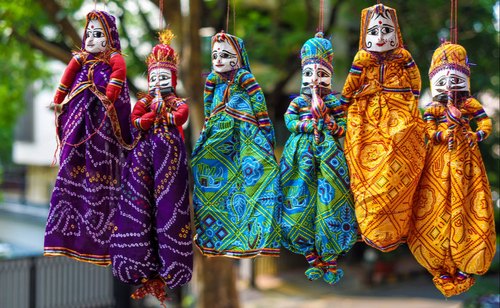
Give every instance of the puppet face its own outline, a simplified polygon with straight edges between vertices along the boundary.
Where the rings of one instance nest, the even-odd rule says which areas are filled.
[[[89,21],[86,31],[85,50],[90,53],[97,53],[105,51],[107,46],[107,39],[105,35],[103,27],[100,21],[95,19]]]
[[[331,87],[331,82],[332,76],[331,72],[328,68],[321,64],[315,63],[310,63],[312,64],[307,64],[303,66],[302,73],[302,87],[310,87],[317,86],[321,88],[325,88],[330,89]]]
[[[238,57],[237,52],[226,40],[221,42],[214,42],[212,50],[212,64],[213,68],[216,72],[221,73],[228,72],[237,69],[241,67]]]
[[[162,68],[158,68],[156,69],[152,69],[149,74],[149,92],[154,91],[154,89],[157,85],[161,89],[160,90],[168,88],[173,87],[172,82],[172,73],[170,69]]]
[[[394,22],[388,10],[386,10],[382,13],[374,12],[368,24],[367,29],[365,41],[366,41],[366,50],[377,52],[385,52],[397,48],[399,44],[397,36],[397,30]]]
[[[439,70],[431,79],[431,92],[433,97],[450,92],[469,92],[469,77],[464,73],[454,69],[450,69]]]

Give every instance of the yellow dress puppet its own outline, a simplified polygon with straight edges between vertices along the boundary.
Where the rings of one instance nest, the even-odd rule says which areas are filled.
[[[433,101],[426,109],[424,116],[426,124],[426,133],[429,140],[425,166],[417,192],[414,210],[414,225],[408,241],[409,246],[417,261],[434,276],[433,280],[437,288],[447,297],[459,294],[468,290],[475,283],[471,274],[483,274],[488,270],[495,252],[495,228],[491,192],[485,169],[477,143],[485,139],[491,132],[492,124],[479,102],[470,96],[469,87],[470,72],[465,49],[458,44],[444,43],[434,53],[429,73]],[[474,121],[478,124],[476,131],[471,130],[470,121]]]
[[[421,83],[418,69],[409,52],[404,48],[395,10],[381,4],[362,10],[359,50],[355,57],[340,99],[348,106],[348,122],[345,143],[345,152],[351,179],[351,187],[355,201],[355,212],[362,238],[368,245],[385,252],[396,249],[399,244],[406,242],[411,219],[413,198],[423,167],[425,157],[424,126],[418,108],[418,100]]]

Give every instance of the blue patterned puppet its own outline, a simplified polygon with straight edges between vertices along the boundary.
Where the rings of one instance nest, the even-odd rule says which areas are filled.
[[[261,256],[278,256],[280,244],[279,216],[281,209],[281,194],[279,184],[279,168],[274,155],[274,131],[268,115],[264,95],[259,85],[250,71],[248,58],[242,39],[222,32],[212,37],[212,71],[207,78],[205,86],[204,99],[205,124],[192,155],[192,167],[194,179],[194,193],[193,198],[196,233],[195,242],[204,255],[243,258]]]
[[[357,240],[357,226],[354,211],[354,201],[349,189],[349,175],[345,157],[337,138],[344,134],[346,125],[344,110],[331,91],[333,50],[331,42],[320,32],[305,43],[301,50],[302,74],[302,83],[301,94],[291,102],[285,116],[286,126],[292,133],[285,145],[283,156],[281,160],[281,175],[284,200],[282,219],[283,246],[295,253],[304,255],[311,266],[305,273],[311,281],[322,277],[327,282],[334,285],[343,275],[343,271],[337,268],[337,258],[348,251]]]

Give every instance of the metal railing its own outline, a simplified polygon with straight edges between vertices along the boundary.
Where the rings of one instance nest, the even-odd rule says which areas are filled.
[[[74,261],[70,259],[61,257],[30,257],[21,259],[5,260],[0,260],[0,308],[28,308],[107,307],[114,307],[115,303],[113,283],[113,279],[110,267],[100,267],[95,265]]]

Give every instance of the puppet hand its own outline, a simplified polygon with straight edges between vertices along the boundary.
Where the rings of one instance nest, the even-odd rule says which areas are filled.
[[[63,102],[65,97],[66,97],[66,93],[65,93],[58,91],[57,91],[55,95],[53,100],[54,104],[58,105],[62,103]]]
[[[485,132],[482,130],[478,130],[473,134],[477,136],[476,137],[477,142],[481,142],[482,141],[487,137]]]
[[[140,125],[143,130],[148,130],[153,124],[155,120],[155,114],[154,110],[143,115],[140,119]]]
[[[478,132],[468,131],[467,134],[467,140],[472,143],[476,143],[480,141],[481,141],[478,134],[479,130]]]
[[[106,97],[112,102],[110,103],[114,103],[118,97],[121,91],[121,88],[112,85],[108,85],[106,89]]]

